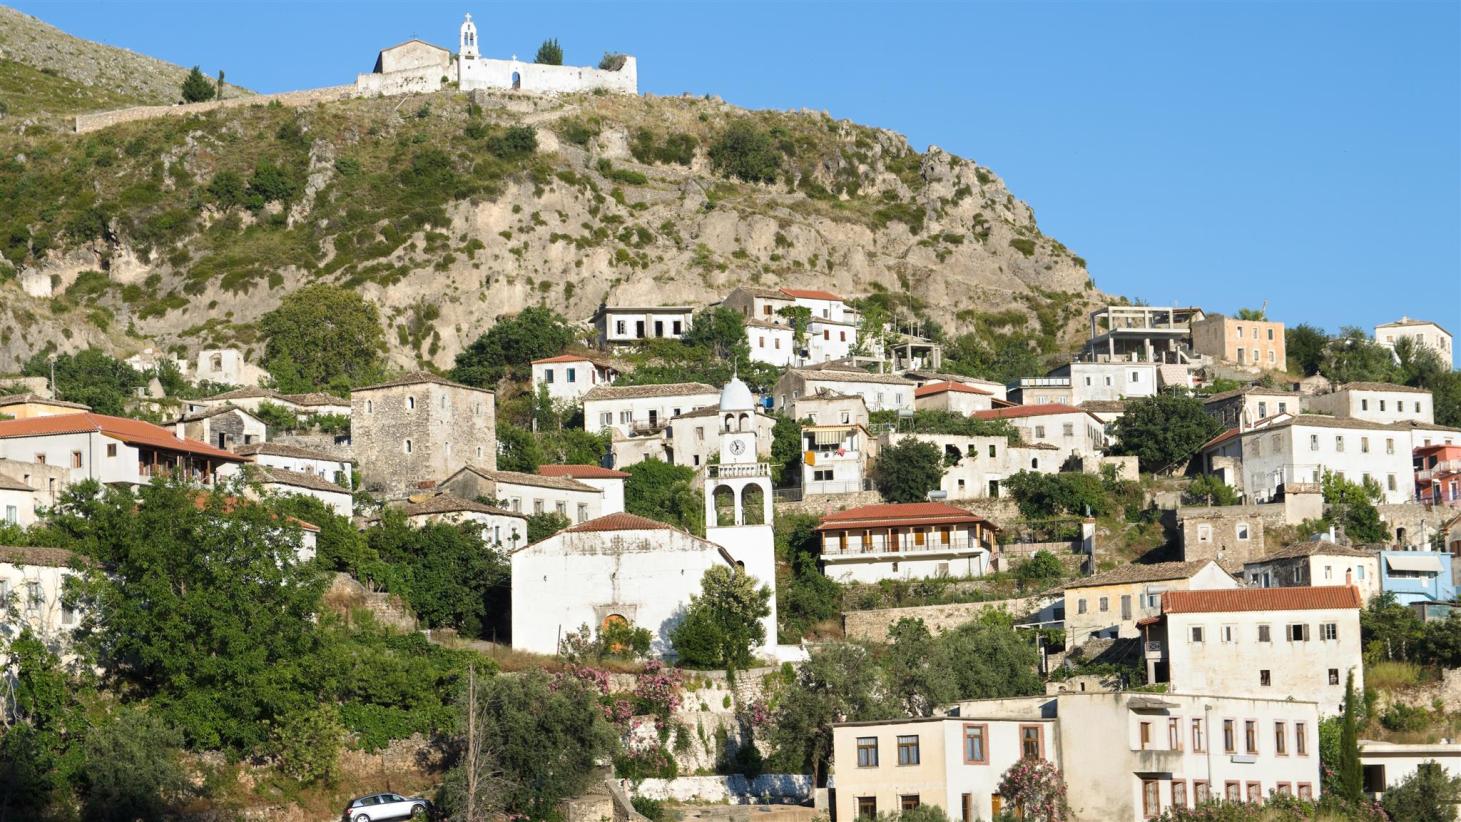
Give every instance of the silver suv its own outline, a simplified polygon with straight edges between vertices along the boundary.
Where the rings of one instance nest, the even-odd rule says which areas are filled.
[[[400,819],[425,820],[429,817],[429,801],[420,797],[406,797],[392,793],[379,793],[356,798],[348,804],[342,815],[342,822],[381,822]]]

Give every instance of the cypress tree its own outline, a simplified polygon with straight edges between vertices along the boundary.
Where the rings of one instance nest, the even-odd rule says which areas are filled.
[[[1347,677],[1341,728],[1340,746],[1337,763],[1337,779],[1341,798],[1352,804],[1358,803],[1363,797],[1363,769],[1359,758],[1358,741],[1358,696],[1355,692],[1353,670]]]

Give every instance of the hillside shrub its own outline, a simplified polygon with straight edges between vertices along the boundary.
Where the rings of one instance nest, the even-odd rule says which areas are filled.
[[[781,155],[774,140],[767,132],[748,119],[740,119],[730,124],[710,147],[709,154],[713,168],[720,174],[753,183],[770,183],[776,180],[781,170]]]
[[[564,60],[563,51],[556,38],[549,38],[541,44],[534,58],[534,63],[561,66]]]

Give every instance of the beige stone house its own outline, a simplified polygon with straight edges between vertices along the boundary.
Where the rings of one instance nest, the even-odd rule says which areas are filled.
[[[1092,638],[1135,638],[1140,636],[1139,620],[1161,614],[1161,596],[1172,590],[1237,588],[1239,582],[1212,560],[1145,564],[1128,564],[1109,571],[1069,583],[1064,587],[1066,647],[1073,650]]]
[[[1272,370],[1284,370],[1286,365],[1285,326],[1280,322],[1244,320],[1219,314],[1212,314],[1191,322],[1191,336],[1193,348],[1197,353],[1222,362],[1248,368]]]
[[[459,384],[428,373],[418,371],[388,382],[352,390],[352,449],[366,490],[390,497],[401,497],[421,488],[429,488],[469,463],[490,470],[496,467],[497,447],[495,420],[495,397],[492,391]]]

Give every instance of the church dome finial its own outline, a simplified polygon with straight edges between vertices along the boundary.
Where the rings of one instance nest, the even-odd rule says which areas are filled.
[[[725,384],[721,392],[720,401],[720,408],[721,412],[730,411],[749,411],[755,409],[755,399],[747,385],[736,376],[733,376],[731,380]]]

